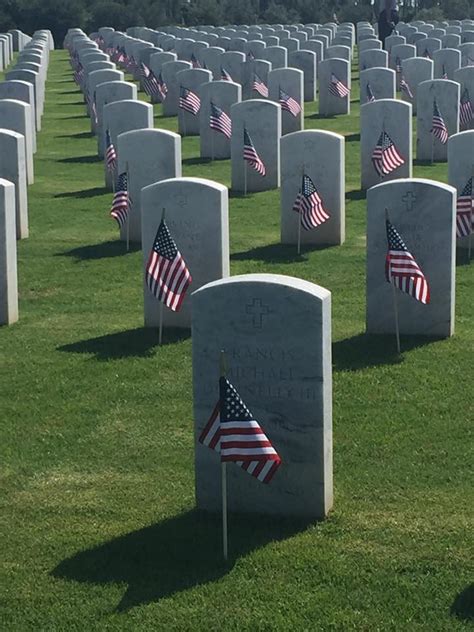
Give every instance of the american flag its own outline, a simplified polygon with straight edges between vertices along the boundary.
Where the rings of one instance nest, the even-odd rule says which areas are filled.
[[[96,125],[98,124],[98,116],[96,100],[96,95],[95,91],[92,98],[90,101],[91,116],[93,120]]]
[[[193,52],[191,55],[191,59],[192,67],[195,68],[202,68],[202,66],[201,64]]]
[[[371,88],[370,83],[367,83],[366,88],[366,102],[369,103],[376,101],[375,96]]]
[[[442,79],[448,79],[448,74],[446,69],[445,64],[443,64],[442,69]]]
[[[329,87],[329,92],[333,95],[340,98],[344,98],[350,94],[350,90],[339,80],[335,74],[331,74],[331,77]]]
[[[210,128],[215,130],[223,134],[230,139],[232,134],[232,125],[230,117],[220,108],[211,101],[210,106],[211,106],[210,123]]]
[[[231,82],[233,81],[231,76],[229,72],[227,71],[221,65],[221,80],[225,81],[229,81]]]
[[[399,152],[388,134],[384,131],[382,131],[372,154],[372,162],[377,173],[382,177],[389,174],[401,166],[406,162]]]
[[[293,211],[299,213],[302,227],[306,230],[310,230],[315,228],[328,220],[330,216],[326,211],[323,206],[322,200],[318,193],[316,188],[310,177],[303,173],[301,189],[297,196],[293,206]]]
[[[145,79],[149,76],[151,71],[150,70],[147,65],[143,62],[140,62],[140,75],[141,79]]]
[[[431,59],[431,57],[430,53],[426,47],[425,49],[422,56],[428,59]]]
[[[107,128],[106,133],[106,146],[105,157],[107,169],[113,172],[116,166],[116,161],[117,157],[115,148],[112,142],[109,130]]]
[[[159,94],[161,97],[162,101],[164,101],[167,95],[168,91],[167,85],[166,84],[163,79],[162,74],[161,72],[160,72],[157,79]]]
[[[153,295],[173,311],[179,311],[188,288],[192,281],[191,275],[181,254],[178,250],[164,219],[160,223],[146,267],[145,277],[147,286]]]
[[[179,107],[195,116],[197,115],[200,109],[201,105],[200,99],[197,94],[190,90],[186,88],[181,86],[180,92],[179,103]]]
[[[118,176],[116,188],[110,212],[110,214],[117,222],[120,228],[126,224],[129,212],[129,205],[128,180],[127,173],[123,172]]]
[[[116,59],[117,63],[121,64],[121,65],[125,63],[126,59],[127,59],[125,51],[122,49],[118,48],[117,53],[117,57]]]
[[[128,58],[127,69],[132,74],[139,70],[139,67],[133,56],[131,56]]]
[[[471,122],[474,118],[474,113],[470,98],[469,92],[467,88],[465,88],[461,96],[459,114],[460,126],[464,128],[468,128]]]
[[[386,226],[388,245],[385,268],[386,280],[402,291],[424,304],[430,303],[430,293],[428,283],[422,271],[412,255],[408,250],[400,235],[390,222],[386,219]]]
[[[408,98],[413,99],[413,94],[409,85],[404,76],[402,75],[400,79],[400,89]]]
[[[253,77],[252,90],[255,91],[264,97],[268,97],[268,89],[267,87],[260,77],[255,73],[254,73]]]
[[[219,381],[219,400],[215,407],[207,424],[199,438],[200,443],[220,453],[222,462],[233,462],[261,482],[269,483],[282,462],[280,457],[256,420],[241,398],[238,392],[226,377],[221,377]]]
[[[281,106],[282,110],[285,110],[291,113],[294,117],[298,116],[301,112],[301,107],[297,100],[289,95],[280,88],[279,89],[279,102]]]
[[[84,69],[81,63],[79,61],[74,72],[74,80],[78,85],[81,83],[84,76]]]
[[[248,51],[247,56],[247,60],[250,61],[255,60],[255,56],[252,51]]]
[[[143,86],[145,93],[149,96],[160,96],[163,100],[162,93],[159,83],[154,73],[149,69],[149,72],[147,76],[143,78]]]
[[[402,68],[400,56],[399,58],[397,55],[395,63],[396,69],[396,73],[400,73],[402,72]]]
[[[444,145],[447,141],[449,136],[447,128],[443,118],[439,110],[436,100],[435,99],[433,106],[433,115],[432,126],[433,126],[431,131],[434,137],[437,138]]]
[[[246,129],[244,127],[244,139],[243,156],[244,160],[248,162],[261,176],[265,176],[266,172],[265,166],[263,162],[260,158],[250,137]]]
[[[460,196],[457,198],[456,213],[456,227],[457,237],[459,238],[468,236],[472,232],[474,219],[473,213],[474,209],[473,184],[473,177],[470,177]]]

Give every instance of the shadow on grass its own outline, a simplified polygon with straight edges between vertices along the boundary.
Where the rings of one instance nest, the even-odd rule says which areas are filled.
[[[414,336],[401,336],[401,355],[397,353],[395,335],[370,335],[364,333],[333,343],[332,348],[334,369],[340,371],[356,371],[361,369],[390,364],[399,364],[404,361],[403,354],[414,349],[434,343],[437,339]]]
[[[208,164],[212,164],[213,161],[209,158],[205,158],[195,157],[194,158],[190,158],[184,159],[182,161],[183,165],[190,165],[188,166],[195,165]]]
[[[315,113],[306,118],[313,119],[318,120],[316,119],[331,120],[337,120],[337,116],[335,115],[323,114],[319,113]]]
[[[59,135],[55,138],[66,138],[81,139],[85,139],[92,138],[94,135],[90,132],[79,132],[81,133],[73,134]]]
[[[345,197],[350,200],[352,201],[356,201],[361,200],[366,198],[366,190],[362,189],[357,189],[359,190],[353,190],[346,193]]]
[[[461,620],[474,622],[474,583],[469,585],[457,595],[451,607],[451,614]]]
[[[345,140],[348,142],[359,142],[361,137],[360,134],[361,133],[352,133],[354,134],[349,134],[345,136]]]
[[[60,120],[76,120],[84,118],[86,118],[86,112],[83,112],[83,113],[75,115],[67,116],[68,117],[64,117]]]
[[[121,257],[127,254],[125,242],[118,240],[114,240],[91,245],[81,246],[64,252],[58,253],[54,256],[71,257],[81,261],[90,260],[95,260],[108,258]],[[140,245],[132,242],[130,245],[129,253],[137,252],[141,249]]]
[[[94,188],[78,191],[66,192],[57,194],[53,197],[58,198],[89,198],[108,193],[112,193],[105,187],[94,187]]]
[[[64,95],[71,94],[79,94],[81,90],[77,89],[72,89],[74,90],[66,90],[58,91],[58,94]],[[65,81],[65,83],[70,83],[70,81]],[[64,83],[60,81],[55,83]]]
[[[246,251],[231,254],[230,259],[236,261],[258,260],[273,263],[293,263],[306,261],[305,254],[315,251],[324,250],[335,246],[327,245],[302,245],[301,250],[301,254],[298,254],[296,245],[280,244],[272,244],[253,248]]]
[[[103,159],[96,155],[91,155],[87,156],[81,156],[73,157],[58,159],[56,162],[68,164],[85,164],[103,162]]]
[[[286,539],[308,528],[309,522],[297,522],[265,516],[229,515],[229,562],[224,562],[219,544],[221,531],[220,516],[192,510],[185,513],[119,537],[65,559],[51,571],[52,577],[92,584],[112,584],[127,583],[127,588],[116,608],[116,612],[125,612],[137,606],[148,604],[192,588],[217,581],[229,573],[239,558],[271,542]]]
[[[470,260],[469,255],[468,248],[464,249],[458,248],[456,250],[456,266],[459,267],[467,266],[472,265],[474,266],[474,261],[472,261],[472,254]]]
[[[413,162],[413,166],[424,167],[435,167],[440,163],[433,162],[432,164],[431,160],[426,160],[414,159]]]
[[[158,330],[150,328],[137,328],[80,341],[57,347],[58,351],[83,354],[94,354],[97,360],[104,361],[134,357],[152,357],[159,346],[158,341]],[[170,345],[188,339],[191,335],[189,330],[171,328],[164,331],[162,345]]]

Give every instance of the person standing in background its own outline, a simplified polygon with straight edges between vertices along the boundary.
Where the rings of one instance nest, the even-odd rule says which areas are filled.
[[[397,0],[380,0],[380,9],[378,21],[379,33],[379,37],[382,42],[382,47],[385,48],[385,40],[394,30],[396,25],[399,21],[399,16],[397,6]]]

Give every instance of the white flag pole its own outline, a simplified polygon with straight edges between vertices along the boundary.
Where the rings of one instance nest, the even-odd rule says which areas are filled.
[[[159,345],[160,347],[162,343],[163,333],[163,323],[164,305],[163,301],[160,301],[159,314]],[[165,217],[165,208],[163,208],[162,211],[162,216],[161,221],[160,223],[164,221]]]
[[[222,523],[223,545],[223,557],[226,562],[228,558],[228,527],[227,504],[227,464],[225,461],[221,461],[221,475],[222,497]],[[226,372],[226,362],[225,351],[221,349],[220,358],[220,376],[225,378]]]
[[[394,311],[395,329],[397,345],[397,351],[399,355],[401,353],[400,338],[399,328],[398,307],[396,289],[393,283],[390,281],[392,289]],[[388,210],[386,207],[385,212],[386,220],[390,221],[388,214]]]
[[[126,236],[126,251],[129,252],[130,246],[130,216],[131,212],[130,205],[130,183],[129,168],[129,164],[130,163],[126,162],[126,167],[127,189],[127,203],[128,207],[127,211]]]

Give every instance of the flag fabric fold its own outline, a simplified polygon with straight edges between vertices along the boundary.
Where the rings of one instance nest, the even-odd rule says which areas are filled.
[[[378,175],[382,177],[389,174],[404,164],[405,164],[405,161],[390,137],[385,131],[382,131],[372,154],[372,162]]]
[[[389,220],[386,220],[386,227],[388,246],[388,251],[386,256],[385,269],[386,280],[402,291],[424,304],[430,303],[430,294],[429,285],[425,276],[413,256],[409,251],[399,234]]]
[[[255,73],[254,73],[252,85],[252,90],[255,91],[262,96],[266,98],[268,97],[268,89],[266,85],[260,77]]]
[[[281,459],[277,452],[263,430],[243,401],[235,388],[226,377],[221,377],[219,383],[219,400],[214,408],[210,418],[199,438],[200,443],[220,453],[221,462],[233,462],[252,476],[265,483],[269,483],[281,464]]]
[[[472,120],[474,119],[474,110],[471,102],[469,93],[468,88],[464,88],[460,101],[459,116],[459,120],[460,126],[464,129],[468,129]]]
[[[449,136],[447,128],[444,120],[439,110],[436,99],[433,104],[433,113],[432,128],[431,132],[435,138],[437,138],[442,144],[446,144],[448,140]]]
[[[370,83],[367,83],[366,88],[366,102],[368,103],[375,102],[375,96],[371,88]]]
[[[303,173],[301,189],[297,196],[293,205],[293,211],[299,213],[301,225],[305,230],[310,230],[315,228],[328,220],[330,216],[325,209],[321,198],[311,178],[307,175]]]
[[[146,265],[145,280],[151,293],[173,311],[180,311],[187,290],[192,281],[191,275],[181,254],[172,238],[164,218],[160,224]]]
[[[414,97],[411,89],[408,83],[403,75],[402,75],[400,79],[400,88],[401,92],[405,94],[408,98],[413,99]]]
[[[116,164],[117,158],[116,151],[111,139],[110,131],[107,128],[105,138],[106,149],[105,152],[105,158],[107,170],[112,172],[116,168]]]
[[[198,95],[192,91],[182,86],[181,85],[180,92],[179,103],[179,107],[184,110],[195,116],[199,113],[201,105],[200,99]]]
[[[230,117],[220,108],[211,101],[210,106],[211,106],[210,123],[209,122],[210,128],[223,134],[230,139],[232,134],[232,125]]]
[[[244,127],[244,139],[243,156],[244,160],[248,162],[250,166],[254,168],[261,176],[265,176],[266,172],[265,166],[258,154],[250,136]]]
[[[456,209],[456,230],[457,238],[468,237],[473,230],[474,216],[473,177],[470,177],[468,181],[457,200]]]
[[[297,100],[292,97],[280,88],[279,89],[279,102],[281,106],[282,110],[287,111],[295,117],[301,112],[301,107]]]
[[[123,172],[118,176],[116,188],[110,212],[110,214],[117,222],[120,229],[126,224],[129,214],[129,208],[130,202],[128,190],[128,180],[127,173]]]
[[[350,89],[341,82],[334,73],[331,76],[329,86],[329,92],[333,95],[339,98],[344,98],[350,94]]]

